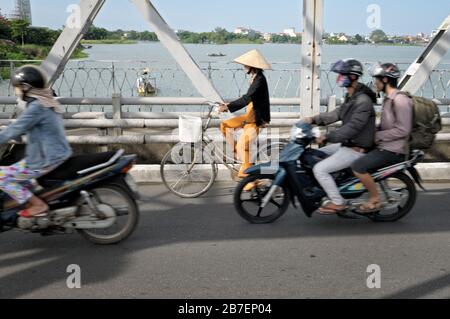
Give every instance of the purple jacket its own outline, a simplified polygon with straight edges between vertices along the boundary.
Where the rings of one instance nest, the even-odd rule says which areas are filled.
[[[404,94],[402,94],[398,91],[395,92],[386,97],[383,106],[381,121],[381,124],[379,130],[376,134],[376,142],[379,148],[396,153],[405,154],[407,153],[407,146],[412,129],[413,123],[413,102],[411,98]]]

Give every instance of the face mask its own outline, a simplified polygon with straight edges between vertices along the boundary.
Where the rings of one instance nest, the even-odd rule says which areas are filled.
[[[27,102],[23,100],[23,99],[19,97],[18,99],[17,97],[17,108],[16,113],[19,114],[23,112],[26,108],[27,104]]]
[[[351,86],[352,85],[352,81],[349,75],[345,75],[339,74],[337,78],[337,84],[339,87],[343,87],[347,88]]]

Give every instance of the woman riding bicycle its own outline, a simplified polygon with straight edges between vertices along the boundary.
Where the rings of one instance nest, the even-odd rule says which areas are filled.
[[[271,69],[270,65],[258,50],[253,50],[236,59],[235,62],[243,65],[248,75],[251,75],[251,84],[247,94],[237,100],[227,104],[222,104],[219,110],[221,113],[229,111],[233,113],[247,107],[246,114],[232,118],[221,123],[221,132],[225,137],[228,144],[233,147],[234,153],[239,156],[243,164],[238,175],[240,179],[246,177],[245,171],[253,165],[250,152],[252,143],[256,141],[261,129],[271,122],[270,105],[270,99],[267,81],[263,71]],[[235,143],[234,134],[236,129],[241,129],[245,130],[237,143]]]

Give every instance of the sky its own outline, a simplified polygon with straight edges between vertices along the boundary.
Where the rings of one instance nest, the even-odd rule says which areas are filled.
[[[152,0],[154,5],[172,28],[197,32],[206,31],[211,31],[220,26],[232,32],[237,26],[248,27],[263,32],[282,32],[285,28],[295,27],[298,33],[302,31],[302,20],[303,0],[227,0],[223,1],[211,0]],[[380,20],[379,27],[389,34],[396,35],[417,34],[421,32],[428,34],[439,26],[450,13],[450,0],[434,0],[430,1],[416,0],[324,0],[324,24],[326,32],[344,32],[348,34],[369,34],[374,29],[369,27],[367,21],[374,11],[368,12],[369,5],[377,5],[380,9]],[[149,29],[141,16],[129,0],[106,0],[105,5],[100,12],[95,21],[95,25],[112,30],[118,29],[143,31]],[[70,13],[66,13],[68,5],[80,3],[76,0],[31,0],[33,19],[33,25],[60,28],[65,22]],[[0,0],[0,7],[3,14],[8,14],[13,6],[15,0]]]

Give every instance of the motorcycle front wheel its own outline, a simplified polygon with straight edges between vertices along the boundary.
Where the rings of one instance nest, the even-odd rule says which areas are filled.
[[[271,175],[251,175],[240,182],[235,190],[234,199],[234,205],[236,210],[241,217],[253,224],[264,224],[273,223],[284,215],[289,207],[290,198],[288,188],[285,186],[278,187],[268,203],[264,208],[260,207],[263,200],[270,190],[273,184],[275,176]]]

